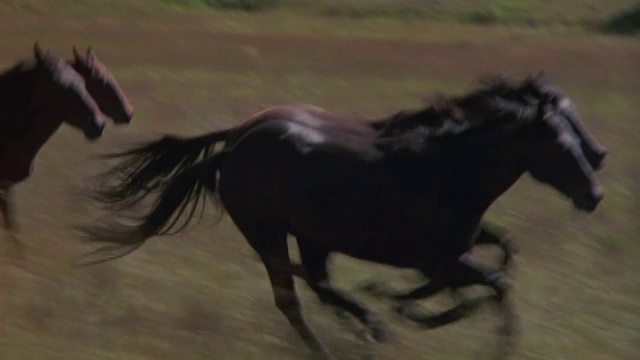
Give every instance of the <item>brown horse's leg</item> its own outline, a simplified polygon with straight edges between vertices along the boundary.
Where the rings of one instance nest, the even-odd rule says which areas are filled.
[[[13,237],[13,233],[16,227],[14,216],[13,195],[12,189],[13,183],[5,181],[0,181],[0,211],[2,214],[4,221],[4,227]]]
[[[332,287],[330,283],[326,267],[326,262],[329,254],[326,250],[311,246],[305,239],[298,238],[299,249],[302,263],[306,271],[306,279],[308,284],[311,288],[319,297],[323,303],[329,304],[337,307],[350,313],[367,326],[374,340],[383,340],[384,336],[384,331],[381,322],[378,317],[367,308],[347,295]]]

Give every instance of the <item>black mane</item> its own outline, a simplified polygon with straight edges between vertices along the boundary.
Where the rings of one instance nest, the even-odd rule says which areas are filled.
[[[529,77],[522,81],[516,81],[500,76],[489,76],[478,81],[478,87],[467,94],[451,96],[440,94],[433,96],[430,105],[426,108],[415,111],[401,111],[381,121],[373,122],[373,127],[380,132],[380,137],[393,137],[421,127],[428,136],[444,136],[460,133],[468,129],[482,126],[486,124],[508,120],[517,120],[531,114],[532,106],[539,96],[538,85],[533,78]]]

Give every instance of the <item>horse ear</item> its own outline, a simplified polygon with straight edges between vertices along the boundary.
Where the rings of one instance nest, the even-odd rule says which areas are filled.
[[[75,60],[79,62],[82,61],[82,57],[81,56],[77,50],[76,46],[74,44],[73,49],[73,53]]]
[[[534,76],[533,80],[538,84],[543,84],[547,83],[547,79],[546,75],[543,70],[541,70]]]
[[[91,62],[96,61],[97,58],[94,52],[93,51],[91,46],[90,45],[87,49],[86,54],[86,58],[88,62]]]
[[[42,51],[38,43],[36,41],[34,44],[34,53],[36,60],[40,63],[44,62],[45,55],[43,55]]]

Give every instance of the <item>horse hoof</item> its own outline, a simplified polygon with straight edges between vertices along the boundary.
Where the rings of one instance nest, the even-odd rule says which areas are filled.
[[[371,330],[371,335],[372,337],[375,342],[385,342],[387,339],[386,331],[378,324],[378,325],[371,327],[370,332]]]
[[[372,280],[366,280],[357,286],[358,289],[363,292],[370,295],[375,297],[380,298],[384,297],[384,292],[378,283],[377,283]]]
[[[397,303],[391,306],[392,311],[401,316],[406,317],[409,311],[409,308],[410,304],[404,303]]]
[[[335,309],[335,314],[337,318],[341,321],[345,321],[349,320],[350,316],[349,312],[345,311],[347,310],[339,309]]]
[[[376,342],[383,342],[387,339],[386,332],[382,323],[378,318],[374,318],[368,321],[367,322],[367,327],[369,328],[370,334],[373,339]]]

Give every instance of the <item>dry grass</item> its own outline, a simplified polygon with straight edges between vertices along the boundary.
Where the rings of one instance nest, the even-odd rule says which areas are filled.
[[[84,249],[72,226],[89,220],[90,204],[77,195],[86,178],[107,166],[90,156],[166,132],[193,134],[234,124],[270,104],[305,101],[347,113],[382,115],[403,108],[420,106],[423,96],[435,91],[462,92],[482,73],[496,72],[519,76],[543,70],[571,95],[588,125],[611,152],[599,177],[606,189],[606,198],[597,212],[589,216],[575,212],[563,198],[525,178],[493,206],[488,217],[513,231],[520,249],[514,276],[516,305],[524,328],[516,359],[637,359],[640,355],[640,261],[638,206],[640,163],[637,116],[640,111],[640,46],[636,40],[547,28],[536,30],[498,26],[484,27],[378,18],[357,21],[341,18],[308,18],[280,11],[262,14],[203,13],[149,6],[145,1],[117,2],[111,8],[87,9],[69,0],[67,10],[57,10],[43,18],[38,1],[23,2],[28,9],[10,9],[11,1],[0,4],[0,65],[7,66],[28,53],[35,38],[61,55],[71,56],[71,45],[91,45],[119,79],[137,110],[133,123],[127,128],[110,128],[102,142],[89,146],[76,131],[64,127],[43,149],[32,178],[18,187],[18,218],[27,252],[20,259],[5,240],[0,243],[0,359],[308,359],[310,354],[275,307],[264,269],[228,219],[214,225],[212,217],[184,236],[159,238],[125,259],[84,270],[70,264]],[[376,359],[490,359],[495,341],[493,314],[489,311],[449,327],[429,332],[419,331],[391,314],[386,303],[357,293],[360,298],[382,314],[394,336],[391,342],[371,347],[363,345],[322,306],[303,283],[298,289],[310,324],[340,359],[355,359],[372,350]],[[360,281],[379,274],[394,282],[408,278],[404,272],[337,256],[332,265],[337,285],[350,290]]]

